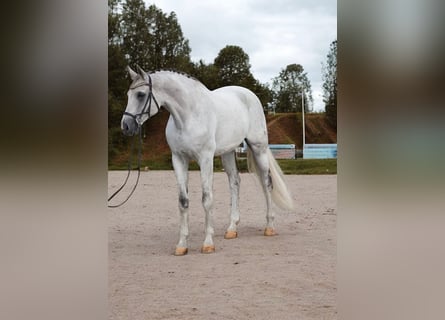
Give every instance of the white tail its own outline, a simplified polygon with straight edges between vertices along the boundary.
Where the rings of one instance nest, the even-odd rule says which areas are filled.
[[[284,210],[290,210],[294,209],[294,204],[284,180],[282,171],[280,167],[269,148],[267,150],[267,154],[269,162],[270,173],[272,181],[273,189],[272,187],[271,197],[274,203],[280,208]],[[249,172],[255,173],[259,179],[257,167],[254,157],[250,148],[248,146],[247,151],[247,163]]]

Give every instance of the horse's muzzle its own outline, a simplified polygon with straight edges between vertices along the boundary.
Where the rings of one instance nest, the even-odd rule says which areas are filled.
[[[121,128],[123,133],[128,136],[132,136],[138,133],[139,127],[134,119],[130,117],[126,116],[125,115],[122,119],[121,124]]]

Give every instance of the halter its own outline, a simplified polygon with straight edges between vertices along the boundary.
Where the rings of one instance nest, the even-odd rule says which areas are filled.
[[[141,127],[142,123],[142,115],[146,114],[148,115],[148,119],[146,120],[150,119],[151,107],[152,101],[153,99],[156,105],[158,113],[160,109],[160,107],[156,99],[153,94],[152,89],[152,81],[151,76],[147,73],[148,79],[148,83],[146,82],[141,83],[135,86],[130,86],[130,89],[134,89],[143,86],[148,86],[149,88],[149,92],[143,108],[141,113],[135,114],[134,114],[127,112],[122,113],[129,116],[134,119],[138,126],[139,127]],[[147,106],[148,104],[148,108],[147,110]]]

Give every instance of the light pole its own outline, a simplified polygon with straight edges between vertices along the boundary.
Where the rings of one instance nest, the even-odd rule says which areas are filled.
[[[303,158],[304,156],[305,139],[305,126],[304,109],[304,87],[302,90],[302,119],[303,135]]]

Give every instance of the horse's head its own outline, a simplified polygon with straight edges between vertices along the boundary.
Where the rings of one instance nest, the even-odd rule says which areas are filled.
[[[138,73],[134,71],[129,67],[127,67],[128,71],[133,82],[132,83],[127,93],[128,97],[127,106],[121,121],[121,128],[124,134],[131,136],[135,134],[140,130],[140,126],[148,119],[159,111],[159,106],[153,96],[152,89],[151,77],[138,66]],[[154,103],[156,108],[152,107]]]

